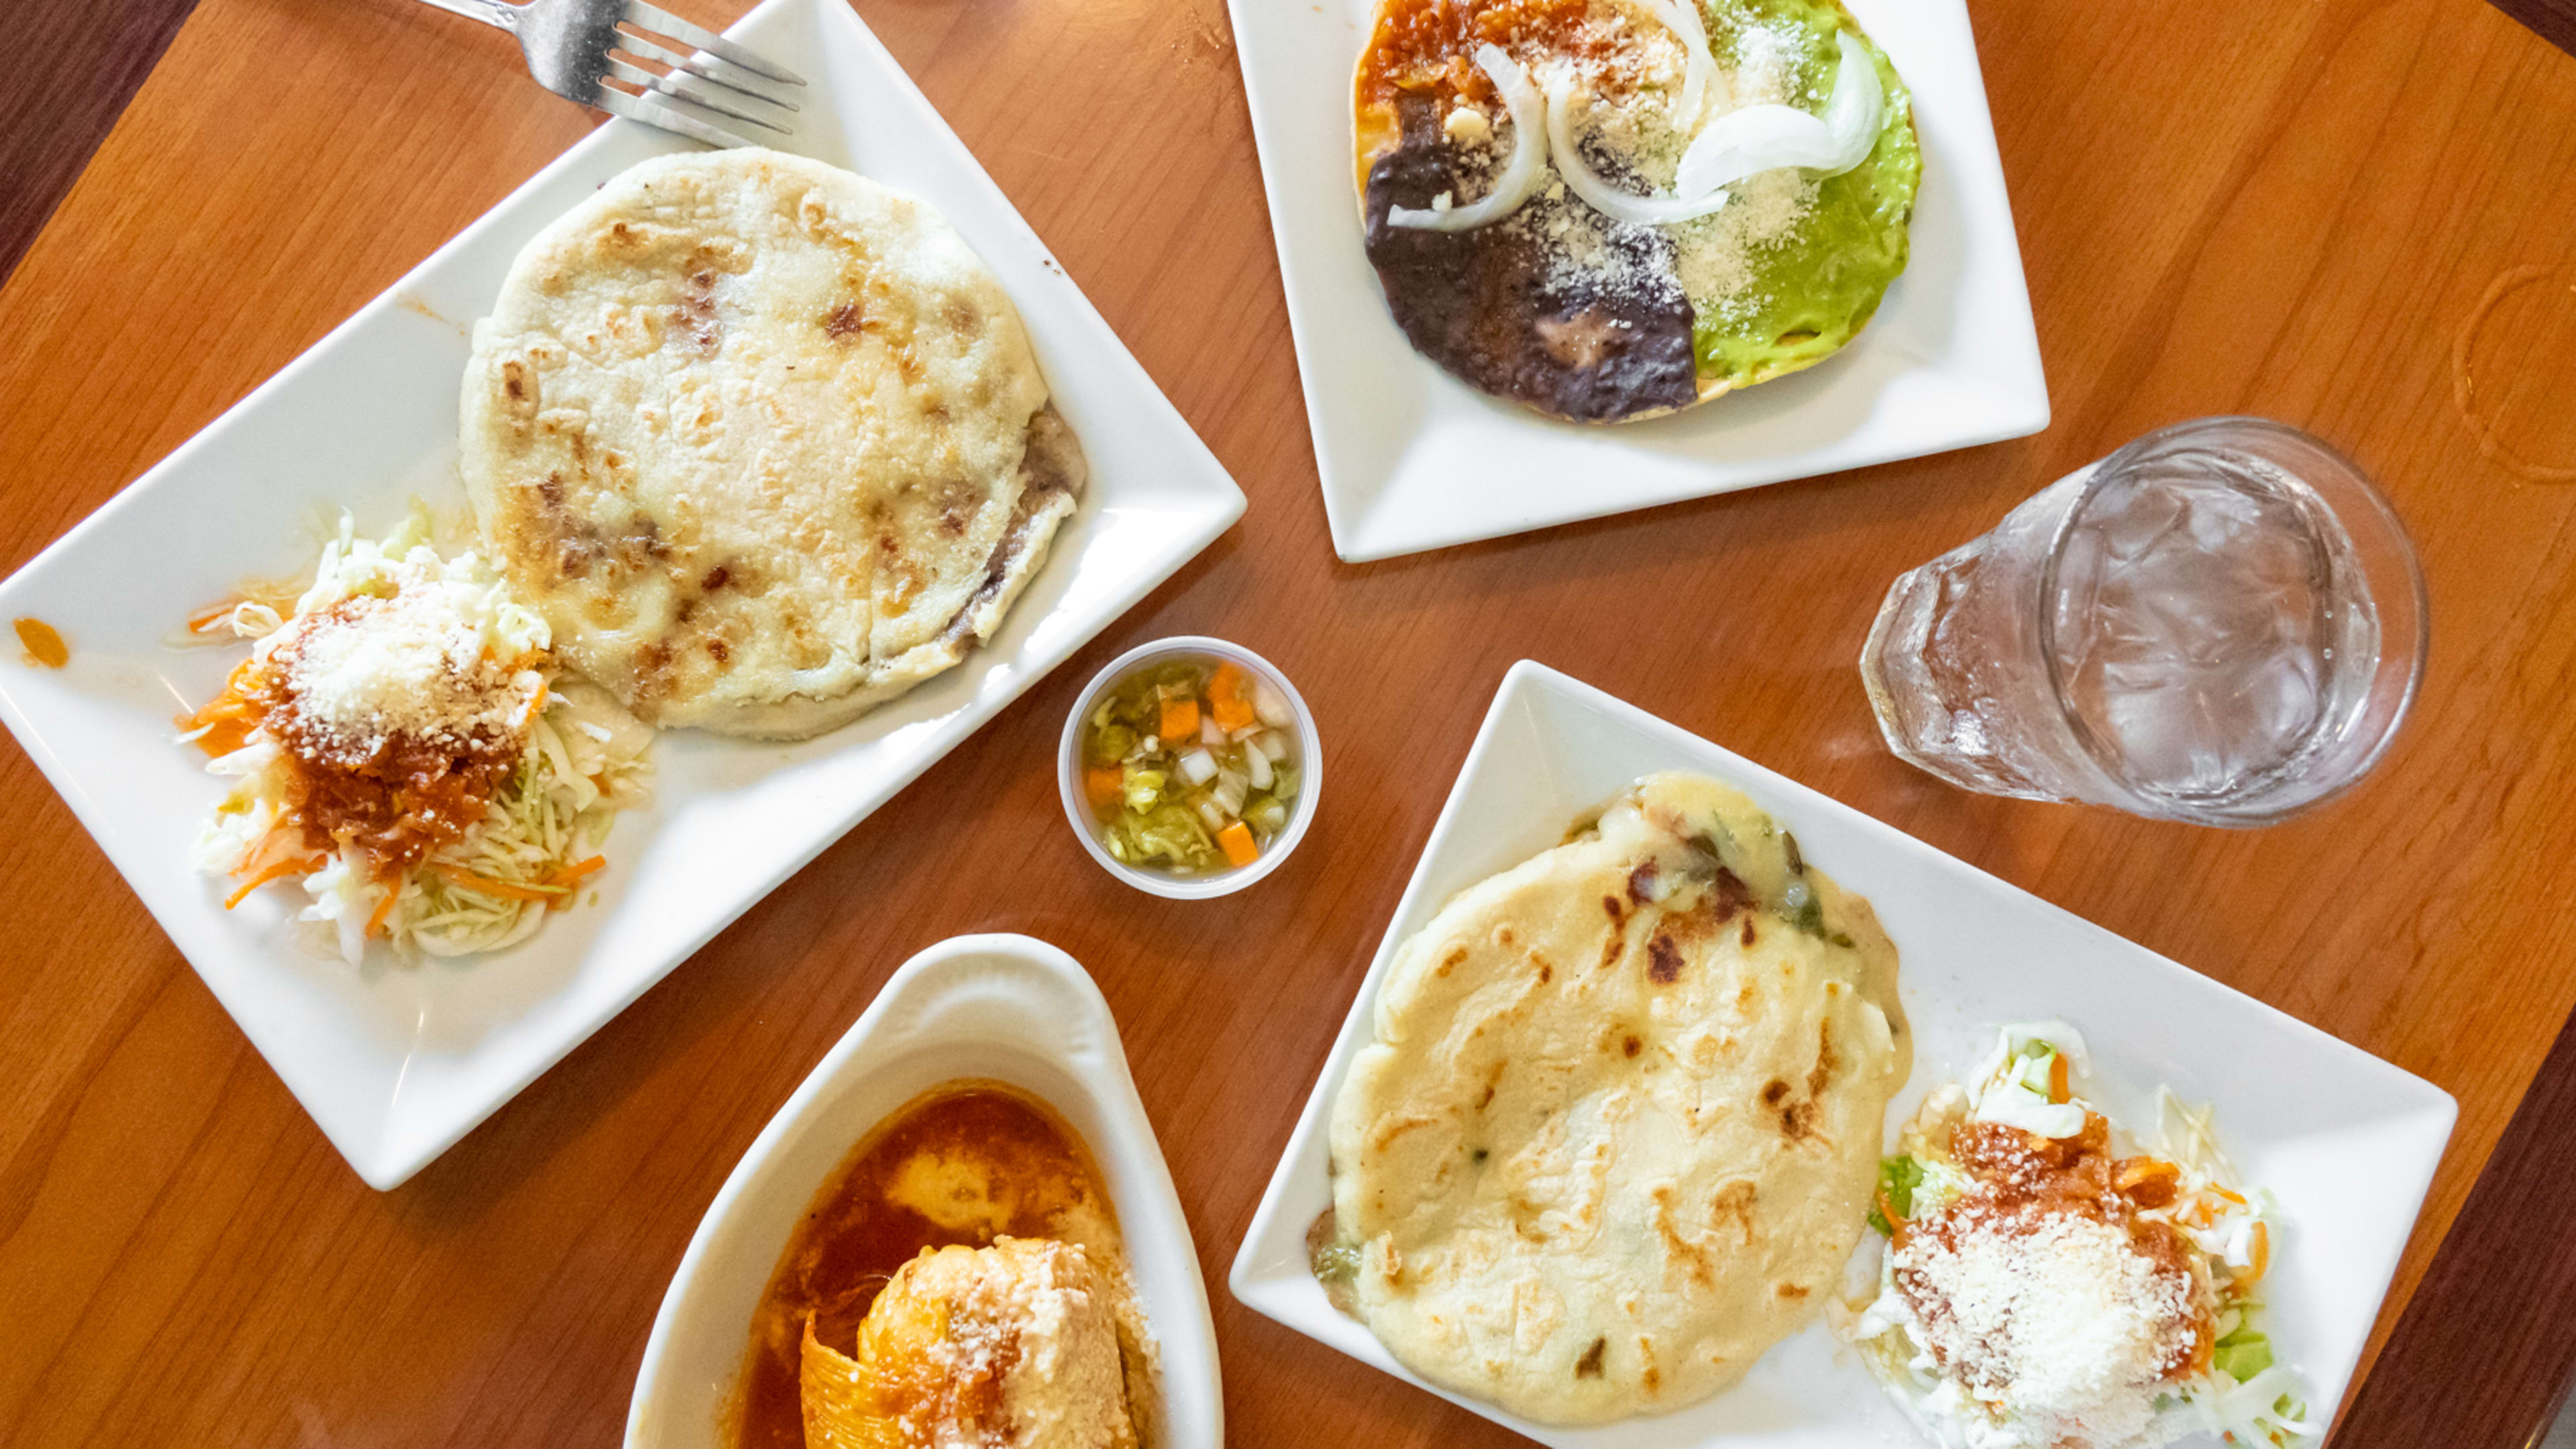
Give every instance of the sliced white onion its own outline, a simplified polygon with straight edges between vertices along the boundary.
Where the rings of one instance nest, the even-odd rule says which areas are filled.
[[[1267,790],[1275,778],[1270,759],[1259,748],[1250,748],[1243,752],[1248,781],[1252,788]]]
[[[1502,97],[1514,127],[1514,147],[1505,168],[1487,195],[1470,205],[1423,209],[1391,207],[1387,215],[1390,227],[1455,232],[1478,228],[1505,219],[1518,210],[1544,181],[1548,167],[1548,130],[1545,119],[1546,102],[1523,68],[1499,47],[1489,43],[1479,46],[1475,57]]]
[[[1885,118],[1885,93],[1877,68],[1864,47],[1853,44],[1847,34],[1839,37],[1840,55],[1836,81],[1823,118],[1840,151],[1834,163],[1822,169],[1827,176],[1839,175],[1860,165],[1875,149]]]
[[[1176,768],[1192,786],[1205,784],[1216,776],[1218,767],[1212,755],[1204,749],[1194,748],[1179,757]]]
[[[1770,104],[1746,107],[1720,116],[1696,136],[1676,169],[1676,191],[1686,196],[1728,185],[1764,171],[1788,166],[1816,170],[1829,177],[1857,167],[1874,149],[1884,115],[1884,91],[1876,69],[1864,49],[1843,36],[1833,90],[1822,117],[1785,105]]]
[[[1717,93],[1717,109],[1722,113],[1732,109],[1731,94],[1727,82],[1718,69],[1697,0],[1641,0],[1647,9],[1681,42],[1685,56],[1685,79],[1674,123],[1677,129],[1686,131],[1700,119],[1712,86]]]
[[[1570,77],[1559,75],[1549,88],[1546,111],[1552,156],[1558,173],[1585,202],[1611,219],[1637,225],[1667,225],[1688,221],[1723,208],[1727,198],[1722,190],[1673,196],[1641,196],[1619,190],[1592,170],[1583,156],[1570,124],[1574,86]]]

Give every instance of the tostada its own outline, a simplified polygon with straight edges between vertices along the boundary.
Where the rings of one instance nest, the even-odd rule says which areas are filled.
[[[1417,350],[1479,389],[1572,422],[1611,423],[1662,415],[1811,366],[1840,349],[1865,325],[1904,266],[1921,160],[1908,94],[1890,61],[1835,0],[1381,0],[1354,80],[1355,137],[1366,246],[1397,322]]]

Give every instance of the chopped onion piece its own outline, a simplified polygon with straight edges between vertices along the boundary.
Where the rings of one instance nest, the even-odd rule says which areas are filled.
[[[1702,116],[1712,84],[1718,94],[1717,109],[1722,113],[1732,109],[1731,92],[1725,77],[1717,70],[1698,0],[1641,0],[1644,5],[1681,43],[1685,57],[1684,85],[1673,120],[1675,128],[1686,132]]]
[[[1548,167],[1548,130],[1545,121],[1546,104],[1525,70],[1499,47],[1489,43],[1479,46],[1475,57],[1502,97],[1514,128],[1513,150],[1507,164],[1486,196],[1471,204],[1424,209],[1390,207],[1387,224],[1399,228],[1455,232],[1475,229],[1505,219],[1518,210],[1544,181]]]
[[[1221,832],[1227,823],[1224,815],[1213,801],[1203,800],[1197,802],[1196,808],[1201,819],[1211,833]]]
[[[1180,756],[1177,765],[1180,772],[1191,785],[1204,785],[1216,776],[1218,767],[1212,755],[1205,749],[1195,748]]]
[[[1216,723],[1212,713],[1206,713],[1201,715],[1201,742],[1211,746],[1221,746],[1227,742],[1225,732]]]
[[[1246,776],[1230,770],[1220,770],[1212,796],[1215,802],[1229,817],[1239,815],[1247,793]]]
[[[1621,191],[1589,168],[1569,123],[1574,84],[1569,76],[1559,75],[1549,89],[1546,111],[1553,161],[1567,185],[1596,210],[1614,220],[1637,225],[1669,225],[1688,221],[1721,209],[1728,198],[1722,190],[1682,197],[1641,196]]]
[[[1856,167],[1873,152],[1885,114],[1882,81],[1864,48],[1843,37],[1833,90],[1822,118],[1787,105],[1753,105],[1724,114],[1695,136],[1676,170],[1676,192],[1687,196],[1726,186],[1758,173],[1784,167],[1811,169],[1831,177]]]
[[[1252,742],[1252,747],[1270,758],[1270,762],[1275,765],[1288,757],[1288,737],[1275,729]]]
[[[1293,714],[1285,694],[1267,678],[1255,674],[1253,678],[1255,710],[1261,721],[1275,729],[1286,728],[1293,720]]]
[[[1258,748],[1244,750],[1244,757],[1249,783],[1253,788],[1266,790],[1271,786],[1274,775],[1269,758]]]

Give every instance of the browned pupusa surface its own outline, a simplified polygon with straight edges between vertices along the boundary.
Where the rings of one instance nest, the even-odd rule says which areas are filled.
[[[462,393],[462,472],[489,550],[520,596],[546,615],[559,654],[652,723],[794,739],[837,726],[951,666],[996,627],[1074,504],[1084,475],[1079,447],[1055,413],[1014,307],[966,243],[928,205],[836,168],[776,152],[739,150],[658,158],[633,168],[547,229],[520,256],[490,317],[479,323]]]
[[[1910,1050],[1895,992],[1896,955],[1865,901],[1836,889],[1741,793],[1700,776],[1654,775],[1602,816],[1598,830],[1466,889],[1398,950],[1376,1001],[1374,1041],[1353,1060],[1329,1124],[1337,1234],[1358,1249],[1355,1312],[1409,1369],[1538,1423],[1586,1424],[1679,1408],[1722,1389],[1823,1303],[1861,1231],[1873,1188],[1885,1103],[1909,1071]]]

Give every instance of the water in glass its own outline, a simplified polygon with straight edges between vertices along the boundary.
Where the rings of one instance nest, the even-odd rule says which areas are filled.
[[[1903,576],[1890,591],[1863,654],[1863,676],[1891,748],[1914,764],[1970,789],[2028,798],[2089,800],[2151,815],[2221,824],[2261,824],[2333,794],[2378,758],[2420,671],[2421,584],[2394,518],[2349,463],[2304,434],[2253,419],[2212,419],[2160,431],[2042,491],[1985,537]],[[2351,529],[2328,497],[2359,488],[2368,528]],[[2375,566],[2391,535],[2404,567]],[[2382,594],[2401,594],[2393,639]]]

